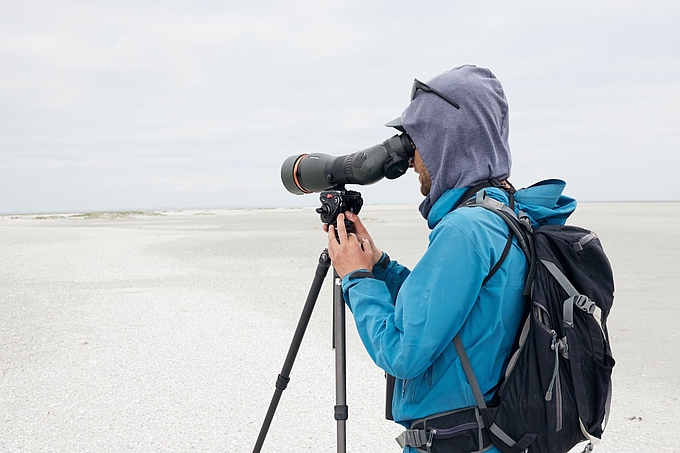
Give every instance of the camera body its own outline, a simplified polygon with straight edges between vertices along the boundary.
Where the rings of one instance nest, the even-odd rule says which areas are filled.
[[[356,191],[341,189],[323,191],[320,194],[321,207],[317,208],[316,212],[320,215],[321,221],[327,225],[333,225],[337,229],[337,219],[338,215],[347,211],[358,214],[363,204],[363,200],[360,193]],[[345,219],[345,225],[348,232],[353,232],[353,224]]]

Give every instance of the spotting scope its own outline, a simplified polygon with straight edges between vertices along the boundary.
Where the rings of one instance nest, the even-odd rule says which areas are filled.
[[[411,139],[405,132],[394,136],[381,143],[364,150],[341,156],[335,156],[319,153],[304,154],[291,156],[284,161],[281,170],[281,176],[284,186],[290,193],[298,195],[324,191],[328,189],[340,187],[349,184],[370,185],[384,178],[394,179],[404,174],[409,167],[409,162],[414,156],[415,148]]]

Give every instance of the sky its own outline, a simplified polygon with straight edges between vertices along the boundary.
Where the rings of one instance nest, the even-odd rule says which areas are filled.
[[[673,181],[680,171],[680,4],[676,1],[426,1],[419,2],[358,0],[222,1],[41,1],[3,2],[0,33],[0,213],[78,212],[82,211],[310,206],[318,205],[318,195],[292,195],[282,187],[280,166],[288,156],[313,152],[342,155],[365,149],[395,134],[383,124],[400,115],[408,103],[412,79],[427,80],[444,71],[465,63],[490,68],[503,84],[510,107],[510,142],[513,158],[511,181],[519,188],[550,177],[567,180],[566,194],[583,201],[680,201]],[[347,186],[361,192],[366,204],[417,203],[421,201],[416,175],[411,172],[395,181],[384,180],[370,186]]]

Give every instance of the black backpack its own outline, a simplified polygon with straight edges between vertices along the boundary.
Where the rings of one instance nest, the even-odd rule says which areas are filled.
[[[491,403],[485,403],[460,339],[457,335],[454,342],[477,402],[485,430],[492,443],[504,453],[547,452],[564,453],[580,442],[589,440],[584,451],[592,451],[592,438],[601,438],[608,419],[612,392],[611,375],[615,362],[612,356],[606,324],[613,301],[614,286],[611,266],[596,234],[580,227],[552,225],[531,228],[528,218],[521,213],[519,217],[506,205],[488,197],[482,190],[477,196],[460,205],[467,207],[481,206],[501,216],[511,229],[508,245],[515,235],[529,262],[529,270],[524,291],[527,298],[524,320],[516,341],[514,352],[508,360],[505,374]],[[514,208],[513,193],[510,189],[510,203]]]

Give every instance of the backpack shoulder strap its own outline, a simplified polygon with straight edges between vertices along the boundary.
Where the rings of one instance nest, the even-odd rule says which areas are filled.
[[[510,206],[498,201],[488,197],[485,190],[480,190],[475,197],[465,201],[459,206],[464,207],[471,207],[480,206],[500,216],[509,227],[508,241],[499,260],[484,281],[485,282],[498,270],[507,256],[512,242],[513,235],[518,238],[518,242],[530,265],[530,269],[523,292],[526,296],[530,287],[530,280],[534,274],[535,253],[533,243],[531,224],[527,216],[520,212],[519,218]],[[461,361],[462,366],[472,390],[477,404],[480,410],[485,413],[486,405],[475,375],[459,335],[458,333],[453,340],[457,352]],[[509,191],[510,205],[514,207],[513,191]]]
[[[513,234],[509,234],[504,248],[500,257],[496,263],[491,269],[490,271],[484,279],[482,285],[486,284],[495,274],[500,268],[507,257],[511,248],[512,244]]]
[[[472,368],[459,334],[456,334],[453,340],[455,347],[461,362],[461,364],[468,380],[474,395],[476,403],[480,410],[486,409],[486,405],[474,372]]]
[[[499,260],[484,280],[485,284],[501,266],[509,252],[512,241],[513,235],[518,238],[518,244],[524,253],[529,265],[529,272],[525,284],[523,295],[529,295],[536,270],[535,261],[536,261],[532,235],[533,231],[528,216],[520,211],[519,217],[514,210],[514,190],[508,191],[510,206],[491,198],[487,195],[485,190],[481,190],[476,193],[476,196],[463,202],[459,207],[482,207],[496,214],[504,220],[510,229],[508,240]]]
[[[485,190],[480,190],[475,197],[470,199],[460,205],[462,207],[482,207],[500,216],[508,225],[512,233],[517,236],[519,245],[524,252],[529,261],[532,255],[529,235],[533,232],[529,218],[521,210],[519,217],[511,207],[503,203],[488,196]],[[514,205],[514,197],[511,192],[509,195],[511,201],[511,205]]]

